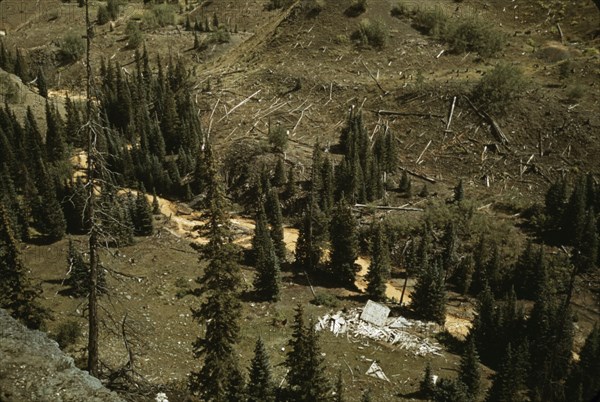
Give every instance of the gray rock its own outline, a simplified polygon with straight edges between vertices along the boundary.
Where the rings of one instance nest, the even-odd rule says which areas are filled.
[[[38,402],[123,402],[119,396],[105,388],[98,379],[75,367],[73,359],[60,350],[57,343],[49,338],[44,332],[30,330],[16,321],[5,311],[0,308],[0,401],[7,402],[20,402],[25,401]]]

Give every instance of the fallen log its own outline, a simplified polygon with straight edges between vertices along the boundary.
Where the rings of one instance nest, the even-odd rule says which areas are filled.
[[[377,114],[381,116],[414,116],[418,117],[437,118],[443,118],[444,116],[437,114],[428,113],[408,112],[403,112],[383,110],[376,110],[368,109],[368,111]]]
[[[357,203],[353,206],[356,208],[370,208],[380,210],[396,210],[405,211],[422,212],[425,210],[421,208],[411,207],[406,207],[402,206],[398,207],[390,206],[376,206],[364,204],[359,204]]]
[[[417,173],[406,168],[400,168],[400,169],[413,176],[429,182],[433,184],[437,182],[436,181],[435,179],[425,175]]]

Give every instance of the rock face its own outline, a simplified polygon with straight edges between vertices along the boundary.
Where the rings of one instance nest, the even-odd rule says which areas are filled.
[[[62,352],[55,341],[49,339],[45,333],[38,331],[32,331],[13,319],[6,311],[0,309],[0,402],[21,402],[25,401],[54,402],[123,402],[116,394],[104,388],[99,380],[74,366],[73,359]]]

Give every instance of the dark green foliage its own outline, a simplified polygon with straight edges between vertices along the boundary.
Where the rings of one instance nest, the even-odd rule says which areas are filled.
[[[338,378],[336,383],[335,392],[334,399],[333,397],[333,402],[347,402],[347,400],[345,397],[344,383],[343,381],[341,368],[338,374]]]
[[[301,305],[298,305],[293,326],[292,338],[289,343],[289,351],[285,363],[289,370],[287,378],[289,401],[296,402],[307,401],[323,401],[328,399],[330,386],[326,377],[324,359],[321,355],[320,348],[318,342],[318,336],[313,323],[311,319],[306,327],[304,324],[303,309]]]
[[[271,227],[270,232],[271,239],[273,243],[274,249],[280,263],[284,263],[286,260],[286,245],[284,240],[283,219],[278,194],[276,189],[271,189],[267,195],[266,205],[267,215],[267,219]]]
[[[119,9],[120,7],[119,0],[107,0],[107,7],[109,15],[111,20],[115,20],[118,18],[119,14]]]
[[[100,5],[98,8],[97,13],[97,17],[96,21],[98,25],[103,25],[109,22],[110,20],[110,14],[106,5]]]
[[[29,327],[34,329],[38,329],[42,326],[44,318],[47,318],[47,312],[41,307],[37,301],[38,293],[31,285],[26,275],[26,270],[21,260],[17,242],[13,231],[11,222],[4,204],[0,203],[0,308],[8,310],[13,317],[20,320]]]
[[[389,253],[389,248],[386,237],[384,224],[378,224],[373,231],[373,236],[371,246],[371,262],[366,277],[368,283],[366,291],[367,295],[372,299],[376,301],[382,301],[386,299],[386,283],[390,275],[391,269],[391,265]]]
[[[283,186],[286,182],[286,173],[285,166],[283,158],[278,158],[276,163],[274,175],[273,180],[273,185],[277,187],[279,187]]]
[[[531,300],[535,300],[547,278],[546,269],[546,265],[543,250],[543,246],[540,246],[538,250],[534,250],[533,244],[530,241],[518,259],[515,268],[515,288],[519,297]]]
[[[147,198],[142,185],[142,188],[138,191],[135,202],[135,206],[133,218],[134,224],[134,234],[138,236],[150,236],[153,232],[153,224],[151,207],[148,202]]]
[[[344,201],[340,201],[334,210],[330,226],[331,252],[331,270],[332,276],[341,286],[353,286],[356,271],[355,266],[355,262],[358,256],[358,247],[357,222],[353,215],[350,206]]]
[[[48,162],[57,163],[65,160],[68,155],[65,138],[64,124],[60,115],[56,107],[50,105],[47,101],[45,110],[47,127],[46,136],[46,154]]]
[[[300,272],[304,271],[313,272],[317,272],[320,267],[320,262],[323,252],[322,246],[323,246],[326,229],[326,225],[325,218],[312,199],[308,208],[303,215],[297,243],[295,251],[295,263],[296,269]]]
[[[352,35],[353,39],[357,40],[362,45],[371,46],[377,49],[381,49],[385,47],[388,35],[388,29],[386,25],[379,20],[371,21],[367,19],[364,19],[360,21],[358,29]]]
[[[65,285],[69,287],[69,293],[76,297],[86,297],[90,290],[89,265],[84,259],[80,251],[76,249],[72,241],[69,241],[69,246],[67,256],[67,276],[64,282]],[[98,269],[97,289],[97,293],[102,294],[106,293],[107,289],[105,273],[103,269]]]
[[[275,388],[272,377],[269,359],[265,346],[261,338],[259,338],[256,343],[254,351],[254,356],[251,363],[249,379],[247,390],[248,399],[247,402],[275,402]]]
[[[13,57],[11,52],[6,48],[3,40],[0,40],[0,68],[1,68],[6,71],[11,73],[14,72],[14,62]]]
[[[288,135],[285,129],[282,126],[278,125],[274,127],[269,126],[268,137],[269,144],[272,146],[274,151],[282,153],[286,150],[288,138]]]
[[[257,272],[254,282],[254,287],[257,294],[261,300],[276,301],[279,299],[280,285],[280,264],[271,239],[267,223],[266,215],[262,203],[260,203],[257,215],[255,229],[255,234],[252,242],[256,268]]]
[[[513,355],[511,345],[509,344],[506,350],[500,367],[494,377],[492,386],[488,392],[486,402],[513,402],[524,401],[524,395],[521,395],[523,379],[519,377],[519,372],[516,365],[516,359]]]
[[[451,380],[444,378],[440,378],[437,383],[435,389],[433,399],[436,402],[464,402],[470,400],[465,385],[459,380]]]
[[[468,337],[466,347],[461,358],[459,373],[459,379],[465,386],[470,400],[477,400],[481,386],[481,374],[479,366],[479,358],[473,337]]]
[[[499,334],[498,315],[496,303],[494,296],[489,287],[487,285],[478,296],[477,310],[477,314],[472,326],[471,334],[474,338],[476,348],[479,352],[483,362],[489,365],[497,363],[498,359],[497,339]]]
[[[232,243],[228,228],[228,220],[225,214],[226,206],[221,182],[208,146],[207,151],[207,223],[203,230],[209,241],[204,248],[205,255],[210,259],[202,277],[196,279],[200,286],[196,293],[204,295],[204,301],[199,308],[192,310],[194,319],[205,326],[204,336],[199,336],[193,344],[194,355],[198,358],[203,357],[203,364],[199,371],[195,371],[190,374],[189,384],[192,392],[199,392],[204,401],[227,401],[236,399],[243,390],[243,377],[239,368],[237,355],[235,348],[239,335],[239,321],[241,314],[241,305],[239,297],[241,282],[241,275],[238,260],[239,256]]]
[[[422,397],[426,399],[430,399],[434,397],[435,391],[435,385],[433,381],[433,376],[430,362],[427,362],[425,370],[423,379],[421,380],[419,390]]]
[[[156,215],[160,214],[160,206],[157,195],[155,190],[153,191],[152,208],[152,213]]]
[[[281,8],[288,7],[292,2],[292,0],[269,0],[267,7],[268,10],[273,10]]]
[[[522,94],[525,90],[526,82],[521,70],[514,66],[502,63],[496,66],[482,77],[473,90],[472,96],[479,105],[491,112],[504,113],[509,104],[513,104]]]
[[[43,69],[40,68],[38,71],[36,84],[37,84],[38,91],[39,95],[45,98],[49,97],[48,96],[48,89],[45,75],[44,74]]]
[[[72,63],[80,59],[83,55],[85,51],[85,43],[81,35],[73,32],[65,35],[62,39],[60,43],[60,55],[62,59],[65,63]]]
[[[411,306],[415,313],[423,319],[436,322],[442,325],[445,321],[446,309],[446,299],[444,274],[440,262],[437,261],[431,264],[427,264],[419,274],[416,282],[414,291],[411,297]]]
[[[69,346],[74,345],[82,335],[82,330],[80,326],[77,321],[72,320],[68,320],[58,325],[57,334],[53,337],[59,345],[61,349],[65,349]]]
[[[139,47],[139,46],[143,41],[143,34],[138,23],[134,21],[128,21],[125,32],[128,38],[127,46],[131,49],[135,49]]]
[[[441,257],[442,267],[444,272],[445,278],[452,274],[454,270],[458,263],[458,254],[457,256],[458,243],[457,245],[458,240],[454,223],[450,222],[445,226],[444,234],[441,240],[442,251],[441,252]]]
[[[597,323],[588,335],[582,348],[579,354],[580,358],[573,366],[570,372],[567,382],[567,395],[575,395],[580,394],[580,401],[592,401],[600,388],[600,329]]]
[[[410,192],[411,186],[411,182],[406,171],[404,170],[402,174],[401,179],[398,190],[402,193],[406,193]]]
[[[14,69],[14,74],[21,78],[24,83],[29,81],[31,79],[29,70],[29,66],[25,57],[20,49],[21,48],[17,48]]]
[[[462,178],[454,189],[454,200],[455,202],[459,202],[463,201],[464,197],[464,190],[463,183]]]

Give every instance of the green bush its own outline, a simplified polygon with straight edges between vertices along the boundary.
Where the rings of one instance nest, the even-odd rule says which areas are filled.
[[[444,39],[448,31],[449,21],[448,16],[442,7],[438,6],[432,8],[416,8],[413,23],[422,33],[435,37],[437,39]]]
[[[110,15],[106,6],[104,5],[100,5],[97,12],[97,24],[99,25],[103,25],[110,21]]]
[[[125,32],[128,38],[128,45],[127,45],[130,49],[134,49],[138,47],[142,43],[143,39],[143,34],[140,28],[138,23],[134,21],[129,21],[126,27]]]
[[[391,12],[390,12],[392,16],[397,17],[405,17],[411,15],[412,13],[410,6],[402,2],[398,2],[395,6],[392,7]]]
[[[83,55],[85,51],[85,42],[82,36],[79,34],[71,32],[66,35],[63,38],[60,43],[60,54],[63,61],[68,62],[74,62],[80,59]]]
[[[107,5],[107,9],[111,20],[115,20],[118,19],[120,6],[119,1],[120,0],[108,0]]]
[[[151,10],[145,12],[143,16],[143,23],[144,27],[149,28],[163,27],[175,24],[175,9],[172,5],[168,4],[159,4],[153,6]]]
[[[569,101],[575,101],[583,97],[585,93],[585,88],[583,85],[579,84],[573,84],[569,86],[568,85],[566,92],[567,97]]]
[[[277,152],[284,152],[287,146],[288,139],[287,132],[280,126],[276,126],[278,127],[271,128],[268,133],[268,139],[269,143],[273,148]]]
[[[353,1],[350,6],[346,9],[345,13],[346,15],[351,17],[355,17],[365,12],[367,8],[367,0],[353,0]]]
[[[288,7],[292,2],[292,0],[269,0],[269,2],[266,7],[269,10],[273,10],[281,8]]]
[[[367,19],[363,19],[359,24],[359,29],[353,33],[353,38],[363,45],[368,45],[380,49],[384,47],[386,43],[388,34],[388,30],[386,25],[380,21],[377,21],[373,23]]]
[[[506,42],[505,35],[490,28],[486,23],[481,20],[473,18],[470,18],[463,21],[459,21],[448,25],[445,40],[450,44],[452,52],[459,53],[463,53],[469,51],[477,52],[482,57],[490,57],[501,51]]]
[[[335,308],[339,306],[339,299],[335,296],[328,293],[325,293],[321,292],[310,302],[313,304],[319,306],[324,306],[330,308]]]
[[[54,338],[59,345],[61,349],[63,349],[71,345],[75,344],[82,334],[82,330],[77,321],[71,320],[62,323],[58,326],[56,334]]]
[[[521,70],[514,66],[505,63],[501,63],[485,74],[476,85],[472,93],[473,97],[477,103],[492,112],[503,113],[511,102],[519,98],[525,90],[526,86],[525,79]]]

